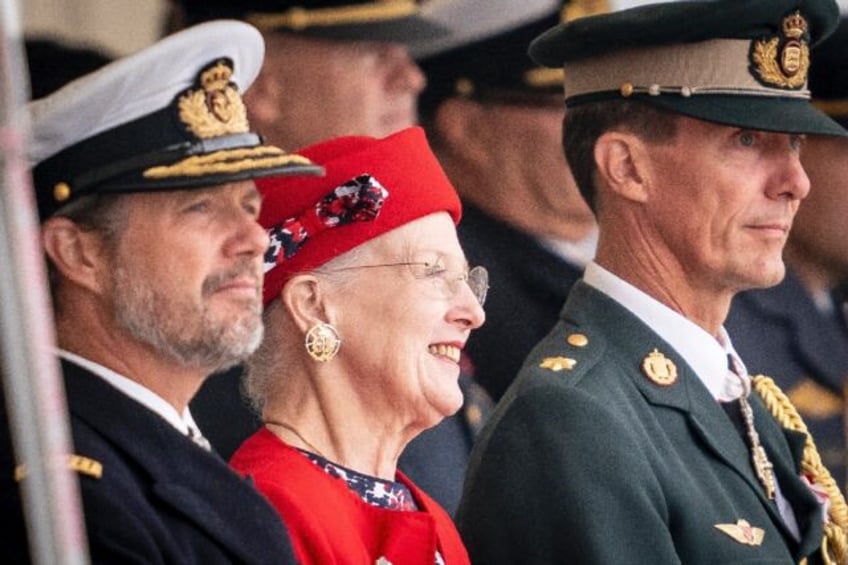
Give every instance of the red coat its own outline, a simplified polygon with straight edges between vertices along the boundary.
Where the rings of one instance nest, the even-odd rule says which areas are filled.
[[[328,565],[335,564],[371,565],[382,557],[393,565],[433,565],[437,548],[448,565],[468,564],[469,558],[451,518],[438,504],[398,471],[397,479],[411,490],[420,511],[389,510],[370,505],[359,498],[342,479],[333,478],[300,453],[263,428],[246,440],[233,456],[230,463],[239,473],[252,477],[256,486],[278,510],[287,526],[298,559],[304,564]]]

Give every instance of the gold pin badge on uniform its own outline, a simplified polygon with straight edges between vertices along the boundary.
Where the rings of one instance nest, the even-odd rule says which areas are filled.
[[[747,521],[743,519],[739,519],[736,524],[716,524],[715,527],[738,542],[745,545],[758,546],[762,544],[765,533],[763,529],[753,526]]]
[[[660,386],[669,386],[675,383],[677,379],[677,369],[675,364],[661,353],[656,348],[644,358],[642,364],[642,370],[648,379]]]
[[[557,372],[564,370],[572,370],[578,361],[570,358],[558,356],[559,357],[550,357],[543,359],[539,366],[544,369],[548,369],[552,371]]]

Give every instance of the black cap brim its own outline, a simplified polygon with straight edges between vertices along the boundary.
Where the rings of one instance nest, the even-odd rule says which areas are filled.
[[[848,136],[848,132],[835,121],[814,107],[806,100],[757,97],[753,96],[747,97],[735,95],[706,95],[687,98],[671,96],[642,96],[634,99],[671,112],[723,125],[748,129],[785,133]]]
[[[327,26],[316,26],[297,31],[289,28],[275,28],[280,32],[295,32],[306,36],[345,41],[372,41],[405,44],[412,41],[422,41],[440,38],[449,34],[448,29],[418,15],[408,17],[384,21],[377,21]]]

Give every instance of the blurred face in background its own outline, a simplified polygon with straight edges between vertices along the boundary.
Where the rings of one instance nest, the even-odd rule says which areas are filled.
[[[266,34],[266,57],[260,76],[245,94],[251,124],[271,143],[292,150],[338,135],[366,135],[380,138],[415,124],[417,120],[417,100],[426,83],[424,76],[403,45],[383,42],[326,40],[281,33]]]
[[[595,218],[578,189],[562,151],[562,126],[564,107],[562,95],[534,93],[519,100],[476,100],[455,96],[442,101],[435,113],[434,126],[442,143],[443,153],[441,157],[461,196],[490,214],[528,233],[578,242],[595,228]]]
[[[799,259],[809,263],[827,279],[831,287],[848,280],[848,206],[848,139],[828,136],[808,136],[801,155],[802,163],[809,177],[811,186],[810,193],[799,208],[790,236],[789,247]]]
[[[488,141],[490,161],[497,164],[508,186],[522,185],[534,198],[521,204],[537,209],[537,218],[554,213],[563,224],[568,224],[574,231],[581,232],[594,226],[594,216],[578,190],[561,148],[562,128],[564,104],[560,95],[552,95],[546,99],[538,95],[534,104],[486,104],[482,105],[484,116],[481,126],[490,130],[483,133]]]

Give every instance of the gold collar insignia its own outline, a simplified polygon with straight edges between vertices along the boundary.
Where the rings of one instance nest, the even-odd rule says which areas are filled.
[[[675,383],[678,377],[676,365],[655,348],[643,359],[642,366],[642,370],[646,377],[654,383],[660,386],[669,386]]]

